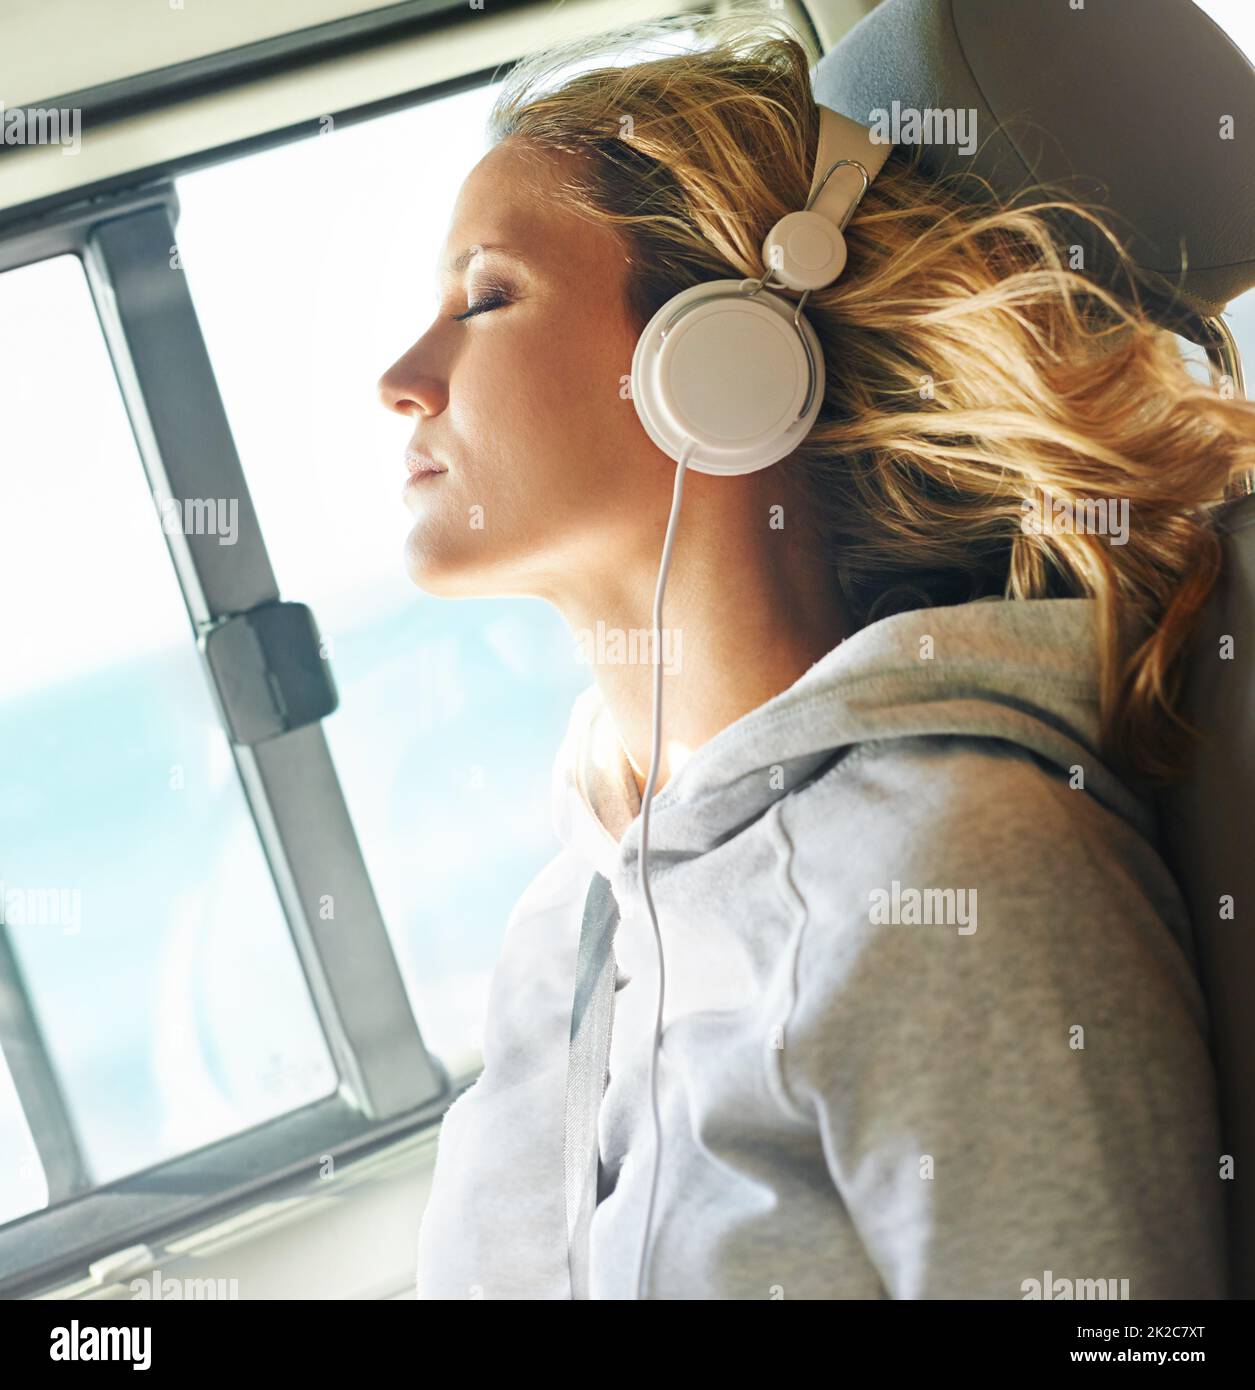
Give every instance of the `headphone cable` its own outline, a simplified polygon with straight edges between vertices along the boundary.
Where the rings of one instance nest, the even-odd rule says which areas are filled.
[[[655,633],[651,754],[649,771],[642,799],[641,819],[640,884],[655,935],[659,969],[658,1001],[650,1066],[650,1090],[654,1129],[654,1159],[649,1198],[637,1272],[635,1298],[640,1301],[661,1158],[661,1131],[657,1091],[657,1061],[660,1048],[665,982],[662,941],[647,874],[649,812],[660,759],[661,737],[661,681],[662,605],[680,509],[687,464],[697,444],[691,439],[685,442],[678,460],[671,511],[666,532],[653,609],[653,625]]]

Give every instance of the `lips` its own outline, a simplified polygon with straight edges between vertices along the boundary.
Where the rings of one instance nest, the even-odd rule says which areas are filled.
[[[443,473],[448,471],[446,467],[436,461],[433,457],[417,450],[411,449],[406,451],[405,459],[407,470],[411,477],[420,476],[431,473]]]

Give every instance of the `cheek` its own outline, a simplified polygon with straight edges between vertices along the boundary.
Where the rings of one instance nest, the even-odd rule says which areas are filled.
[[[650,447],[624,388],[635,340],[621,321],[608,329],[611,314],[581,305],[577,312],[541,313],[486,331],[462,359],[450,398],[449,434],[460,466],[457,477],[433,486],[412,521],[406,548],[407,567],[413,582],[434,595],[456,595],[507,587],[512,574],[578,538],[597,546],[632,522]]]
[[[625,329],[613,334],[599,330],[593,315],[577,318],[553,316],[488,343],[460,378],[452,407],[463,415],[462,434],[475,441],[475,457],[500,470],[492,485],[518,473],[535,482],[542,477],[595,473],[601,461],[635,445],[642,432],[626,388],[635,339],[628,340]]]
[[[591,312],[569,319],[534,345],[526,368],[530,387],[529,396],[549,435],[568,459],[572,449],[622,449],[640,427],[627,390],[635,341],[622,326],[608,324],[608,314]]]
[[[572,382],[578,382],[587,394],[599,397],[615,387],[619,370],[630,371],[631,349],[621,334],[600,326],[601,320],[590,315],[567,324],[567,331],[555,333],[550,340],[550,364],[559,375]]]

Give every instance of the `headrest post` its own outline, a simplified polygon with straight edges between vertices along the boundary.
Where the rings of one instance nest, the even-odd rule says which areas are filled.
[[[1229,326],[1220,315],[1199,318],[1206,340],[1201,344],[1206,352],[1213,383],[1218,389],[1226,378],[1232,385],[1234,395],[1242,400],[1247,398],[1241,356],[1235,339]],[[1232,479],[1225,492],[1226,499],[1255,494],[1255,470],[1247,470]]]

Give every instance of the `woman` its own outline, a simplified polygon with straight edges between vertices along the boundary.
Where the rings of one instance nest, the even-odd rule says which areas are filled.
[[[1255,457],[1255,410],[1194,382],[1141,310],[1062,265],[1045,204],[991,210],[922,178],[909,151],[895,150],[848,225],[846,271],[805,305],[825,351],[826,389],[817,426],[783,463],[741,477],[688,476],[666,595],[664,736],[649,834],[649,880],[665,949],[665,1019],[657,1076],[661,1147],[657,1183],[650,1077],[660,966],[637,875],[651,731],[651,655],[595,642],[595,683],[578,698],[554,771],[554,823],[564,845],[513,910],[489,995],[482,1077],[447,1111],[419,1245],[419,1297],[582,1297],[568,1225],[563,1129],[577,947],[590,881],[605,876],[620,916],[608,1079],[597,1120],[596,1203],[587,1236],[586,1291],[594,1298],[1045,1298],[1090,1279],[1132,1298],[1225,1296],[1220,1143],[1207,1021],[1184,904],[1158,853],[1146,789],[1187,765],[1188,733],[1176,708],[1182,648],[1217,573],[1218,548],[1203,511]],[[384,404],[412,419],[409,574],[429,594],[543,596],[580,636],[647,630],[677,466],[646,436],[626,390],[636,338],[662,302],[701,280],[760,275],[764,232],[807,199],[818,133],[805,50],[780,25],[700,22],[701,50],[553,78],[592,47],[553,52],[515,69],[493,112],[491,150],[463,183],[446,242],[440,315],[380,381]],[[1126,536],[1062,526],[1051,501],[1124,500]]]

